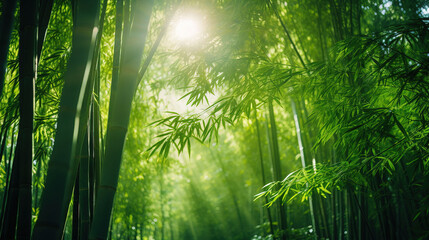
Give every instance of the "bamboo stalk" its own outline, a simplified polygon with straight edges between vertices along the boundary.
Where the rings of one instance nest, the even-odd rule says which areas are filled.
[[[39,20],[38,24],[37,47],[36,54],[37,58],[37,62],[39,62],[41,56],[43,44],[46,37],[47,30],[52,10],[53,4],[53,0],[40,0]]]
[[[33,156],[33,130],[35,95],[36,67],[37,14],[37,1],[31,0],[20,1],[20,28],[19,51],[19,73],[20,105],[20,117],[18,138],[19,164],[19,182],[18,189],[19,193],[18,206],[17,231],[17,239],[30,239],[32,223],[32,178]]]
[[[110,98],[109,107],[111,107],[115,101],[117,86],[119,79],[119,71],[121,59],[122,36],[123,29],[122,27],[124,23],[123,14],[124,10],[123,7],[123,0],[117,0],[116,5],[116,14],[115,19],[116,17],[115,33],[114,52],[113,56],[112,77],[110,91]],[[111,119],[111,111],[109,111],[109,114],[108,119]]]
[[[63,231],[71,195],[77,172],[77,165],[76,158],[79,129],[83,127],[79,123],[82,112],[82,106],[93,58],[93,54],[97,33],[99,6],[99,1],[77,1],[72,45],[73,49],[69,63],[69,67],[64,76],[65,80],[62,96],[61,96],[55,143],[49,164],[45,185],[46,187],[42,195],[39,216],[34,228],[33,239],[59,239],[63,236]]]
[[[20,92],[19,97],[19,111],[20,115],[19,128],[16,151],[14,161],[6,205],[6,216],[3,223],[1,236],[8,239],[15,238],[15,234],[18,239],[28,239],[31,234],[32,196],[31,190],[32,182],[33,136],[34,100],[34,87],[36,75],[35,51],[36,37],[36,22],[37,16],[36,9],[37,1],[21,1],[20,6],[19,53],[19,88]]]
[[[13,155],[14,160],[13,160],[8,189],[7,193],[6,204],[5,208],[1,234],[0,239],[15,239],[16,222],[18,210],[18,192],[19,170],[19,162],[17,159],[17,154],[19,154],[19,151],[16,151],[14,157]],[[19,142],[17,141],[15,148],[15,150],[19,149]],[[11,154],[13,151],[11,148]]]
[[[304,150],[303,137],[302,137],[300,125],[295,102],[291,97],[290,99],[291,103],[293,112],[296,130],[300,153],[302,168],[305,169],[306,167],[306,163]],[[314,231],[314,239],[318,239],[318,233],[316,227],[316,223],[314,210],[312,196],[309,196],[308,202],[309,204],[311,219]],[[308,186],[308,182],[307,184],[307,188]]]
[[[133,98],[137,84],[137,79],[139,68],[141,61],[150,18],[153,1],[149,0],[145,1],[138,1],[134,7],[140,13],[135,15],[134,22],[140,24],[133,24],[128,37],[126,39],[126,46],[124,50],[120,72],[115,99],[109,109],[108,129],[106,135],[105,167],[102,168],[101,179],[97,195],[93,222],[91,228],[90,235],[90,239],[106,239],[109,226],[109,222],[112,210],[114,196],[116,192],[116,188],[118,183],[119,173],[124,145],[129,122],[131,107]]]
[[[272,99],[269,99],[268,106],[270,127],[269,128],[269,141],[270,149],[272,160],[274,175],[274,181],[281,181],[282,179],[281,167],[279,149],[278,145],[277,130],[274,113]],[[278,212],[279,216],[279,226],[282,233],[280,238],[284,240],[287,239],[287,216],[284,208],[281,201],[277,201]]]
[[[1,98],[4,86],[5,77],[9,47],[12,30],[14,23],[14,19],[15,11],[17,3],[17,0],[6,0],[2,2],[2,14],[0,17],[0,98]]]
[[[82,147],[80,159],[79,170],[79,200],[80,220],[79,235],[81,240],[85,240],[88,239],[88,235],[90,223],[89,218],[89,138],[89,128],[87,129]]]
[[[263,161],[262,147],[260,130],[259,123],[257,115],[257,111],[256,104],[254,104],[255,122],[257,134],[258,145],[258,149],[260,164],[261,169],[262,185],[264,185],[268,182],[266,182],[265,171]],[[267,211],[267,215],[270,227],[270,230],[271,234],[275,240],[275,237],[273,223],[270,208],[267,207],[266,209]],[[268,197],[265,197],[265,202],[267,205],[268,201]]]
[[[72,229],[72,240],[79,240],[79,222],[80,218],[79,201],[79,175],[80,170],[78,168],[78,175],[77,175],[74,187],[73,196],[73,202]]]
[[[15,139],[14,134],[16,125],[13,125],[10,136],[11,140],[9,156],[4,156],[8,158],[6,159],[5,160],[5,167],[6,175],[5,180],[6,184],[5,187],[5,191],[3,197],[1,212],[0,218],[1,222],[0,231],[0,237],[3,237],[3,232],[5,228],[5,222],[9,222],[6,220],[11,216],[5,212],[7,211],[6,204],[9,197],[10,189],[10,180],[12,161],[13,157],[14,141]],[[7,155],[7,151],[5,151],[5,155]]]

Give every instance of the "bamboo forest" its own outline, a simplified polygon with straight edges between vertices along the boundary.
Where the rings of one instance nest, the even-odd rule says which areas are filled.
[[[121,240],[429,240],[429,2],[424,0],[58,0],[0,0],[0,240]]]

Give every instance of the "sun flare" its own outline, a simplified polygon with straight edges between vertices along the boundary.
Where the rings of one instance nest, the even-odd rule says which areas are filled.
[[[178,18],[175,28],[175,37],[179,40],[185,42],[191,42],[197,41],[201,38],[202,34],[202,27],[199,21],[194,18],[190,17],[183,17],[179,19]]]

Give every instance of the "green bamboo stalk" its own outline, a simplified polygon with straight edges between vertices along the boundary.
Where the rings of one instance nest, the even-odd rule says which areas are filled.
[[[139,12],[135,16],[134,22],[139,24],[133,24],[128,37],[126,39],[126,46],[123,53],[123,60],[119,74],[119,79],[115,99],[109,109],[108,129],[106,135],[106,147],[104,168],[102,168],[101,181],[98,190],[93,222],[91,228],[90,235],[90,239],[106,239],[108,231],[114,196],[118,182],[119,173],[124,145],[129,122],[132,101],[138,82],[137,78],[140,66],[153,4],[152,0],[138,1],[134,7],[136,12]]]
[[[90,223],[89,218],[89,150],[89,129],[88,127],[84,141],[82,147],[80,159],[79,170],[79,200],[80,220],[79,235],[81,240],[85,240],[88,239],[88,235]]]
[[[232,180],[227,176],[227,170],[224,163],[223,164],[222,158],[218,154],[214,154],[211,148],[208,148],[212,157],[212,158],[216,160],[221,170],[224,183],[224,184],[228,190],[228,192],[231,197],[237,217],[239,222],[241,236],[244,240],[245,236],[244,223],[237,198],[237,195],[231,185]]]
[[[131,0],[122,0],[123,2],[123,15],[121,16],[123,21],[122,26],[123,24],[122,35],[122,39],[121,44],[122,44],[121,48],[124,49],[125,45],[127,42],[127,38],[128,38],[131,25],[130,10],[131,4]],[[121,56],[120,61],[120,65],[124,64],[123,63],[123,59]],[[119,9],[115,10],[117,11],[121,10]]]
[[[76,20],[74,23],[74,28],[72,45],[73,49],[69,63],[68,69],[64,76],[65,81],[61,98],[60,103],[54,149],[49,163],[47,176],[45,185],[46,187],[42,195],[39,216],[34,228],[33,239],[60,239],[62,236],[68,208],[72,191],[76,176],[78,163],[75,160],[77,151],[78,133],[81,127],[79,122],[81,115],[82,106],[92,61],[97,31],[97,27],[99,8],[99,1],[77,1],[76,12]]]
[[[98,187],[100,180],[100,176],[102,157],[101,140],[102,134],[101,123],[100,100],[100,77],[95,79],[94,92],[95,92],[94,96],[93,105],[94,112],[93,116],[94,128],[94,137],[93,135],[94,141],[94,182],[95,180],[94,187],[94,201],[92,204],[94,208],[95,204],[96,194],[96,190]],[[91,212],[92,212],[91,221],[93,220],[94,209]],[[101,66],[98,64],[98,68]],[[99,60],[100,62],[100,57]]]
[[[18,210],[18,197],[19,169],[19,163],[17,154],[19,154],[19,141],[17,141],[15,148],[15,155],[13,156],[13,160],[8,189],[7,193],[6,204],[5,208],[1,234],[0,239],[15,239],[16,222]],[[11,148],[11,155],[13,151]]]
[[[4,86],[5,77],[9,47],[12,30],[14,23],[14,19],[15,11],[17,3],[17,0],[6,0],[2,2],[2,14],[0,17],[0,98],[1,98]]]
[[[276,4],[270,0],[268,2],[268,4],[271,8],[275,14],[281,25],[288,39],[292,45],[293,48],[300,62],[305,69],[306,67],[306,65],[297,48],[296,45],[292,39],[290,34],[287,28],[278,11]]]
[[[52,10],[53,4],[53,0],[40,0],[39,16],[38,33],[38,38],[36,54],[37,54],[37,61],[38,63],[41,56],[43,44],[46,37],[47,28],[48,26]]]
[[[89,212],[88,179],[88,165],[89,167],[88,159],[88,155],[89,151],[88,147],[88,132],[90,129],[88,128],[89,116],[92,100],[92,96],[94,85],[94,69],[90,69],[90,74],[84,96],[82,106],[82,114],[80,115],[77,141],[76,145],[78,149],[75,156],[76,157],[75,161],[79,166],[79,170],[75,177],[76,178],[80,179],[78,185],[74,187],[78,189],[79,201],[79,217],[78,221],[79,229],[79,239],[87,239],[88,235],[89,227]],[[72,195],[67,195],[65,199],[70,199]],[[81,164],[81,160],[83,160],[83,164]],[[86,181],[86,187],[84,186]]]
[[[297,115],[297,110],[295,102],[292,98],[290,98],[293,112],[295,125],[296,129],[297,137],[300,153],[302,168],[306,170],[306,163],[304,150],[303,137],[302,137],[298,113]],[[315,211],[314,213],[313,200],[311,195],[308,200],[310,211],[311,219],[313,227],[314,233],[314,239],[318,239],[316,224]],[[308,188],[308,182],[306,185],[307,185]]]
[[[329,2],[329,6],[331,11],[332,22],[334,29],[335,41],[337,42],[343,40],[344,35],[343,32],[343,26],[341,14],[338,9],[338,7],[334,0],[330,0]]]
[[[338,239],[342,240],[343,239],[344,239],[343,233],[344,234],[345,225],[344,221],[345,223],[344,217],[345,219],[345,212],[344,208],[345,203],[344,198],[344,194],[340,191],[336,190],[334,190],[338,192],[338,210],[339,208],[338,213],[339,217],[338,222]]]
[[[318,1],[316,5],[317,5],[317,18],[318,34],[320,47],[319,47],[321,52],[322,60],[327,60],[328,58],[327,54],[326,53],[326,41],[325,37],[324,32],[322,29],[322,18],[321,3]]]
[[[175,15],[176,12],[180,5],[181,1],[182,0],[180,0],[171,12],[166,14],[168,16],[167,17],[161,28],[161,29],[157,37],[148,54],[148,55],[143,63],[143,64],[139,71],[138,78],[138,84],[141,81],[149,66],[156,51],[159,46],[160,43],[165,35],[172,20]]]
[[[165,238],[165,220],[164,197],[164,159],[161,163],[159,178],[160,190],[160,201],[161,219],[161,240],[164,240]]]
[[[353,36],[354,34],[353,18],[353,0],[349,0],[349,15],[350,31],[350,36]],[[346,25],[347,27],[347,24]]]
[[[20,1],[20,27],[19,50],[19,73],[20,105],[20,117],[18,138],[19,146],[18,150],[19,152],[19,182],[18,189],[19,193],[18,206],[17,233],[17,239],[30,239],[32,223],[32,178],[33,156],[33,125],[34,115],[35,93],[36,67],[36,51],[37,29],[37,1],[31,0]]]
[[[79,199],[79,168],[78,171],[78,175],[77,175],[74,187],[73,194],[73,204],[72,223],[72,240],[79,240],[79,222],[80,218]]]
[[[267,183],[266,181],[264,165],[263,161],[262,146],[261,136],[260,131],[259,120],[258,120],[256,104],[254,104],[255,121],[257,136],[258,145],[258,149],[260,164],[261,169],[262,185],[264,185]],[[271,213],[270,208],[266,208],[267,212],[268,221],[269,221],[271,235],[275,238],[273,225]],[[268,197],[265,197],[265,204],[269,203],[268,202]]]
[[[274,113],[272,99],[269,99],[268,105],[269,117],[269,122],[270,124],[268,137],[269,141],[271,155],[274,174],[274,181],[280,182],[282,179],[282,174],[280,160],[279,148],[278,143],[277,130]],[[282,204],[281,201],[277,201],[278,210],[279,218],[279,226],[282,233],[280,238],[284,240],[287,239],[287,216]]]
[[[0,135],[1,137],[0,155],[0,165],[4,155],[8,155],[4,153],[8,152],[6,150],[6,143],[8,135],[8,130],[2,128],[2,131]]]
[[[116,17],[115,34],[114,53],[113,57],[112,76],[111,86],[110,91],[111,91],[110,95],[110,99],[109,106],[112,106],[115,99],[118,81],[119,81],[119,71],[121,59],[121,55],[122,37],[124,18],[123,20],[123,10],[124,12],[123,5],[123,0],[117,0],[116,5]],[[108,119],[110,119],[111,118],[110,113],[111,115],[111,111],[109,111],[109,114]]]
[[[19,109],[20,115],[19,128],[16,151],[15,155],[9,192],[6,204],[6,215],[2,229],[2,238],[15,238],[16,229],[18,230],[17,235],[17,239],[28,239],[31,234],[32,196],[31,190],[32,180],[33,136],[34,100],[34,87],[36,75],[35,53],[36,35],[36,23],[37,15],[36,11],[37,1],[21,1],[20,6],[19,53],[19,88],[20,92],[19,97],[20,106]]]
[[[8,154],[6,150],[5,153],[5,169],[6,173],[5,180],[6,184],[5,187],[5,191],[3,197],[1,212],[0,218],[1,222],[0,231],[0,237],[3,237],[3,231],[5,224],[3,223],[8,222],[7,219],[10,215],[6,213],[6,203],[9,196],[10,190],[10,179],[13,153],[14,145],[16,148],[14,141],[15,139],[14,134],[16,125],[13,125],[10,136],[11,141],[10,148],[9,156],[7,156]]]
[[[91,224],[93,218],[95,205],[96,191],[99,180],[101,166],[100,147],[100,128],[101,114],[99,109],[100,95],[100,50],[101,38],[104,28],[104,24],[106,16],[107,6],[108,0],[104,0],[102,6],[99,25],[99,33],[96,38],[94,55],[93,56],[94,60],[91,66],[91,86],[87,96],[88,102],[88,106],[90,106],[90,128],[89,132],[90,143],[89,175],[89,223]]]
[[[95,137],[94,128],[94,124],[95,126],[94,119],[95,112],[94,107],[94,94],[90,97],[92,97],[91,111],[90,116],[88,129],[89,139],[89,144],[88,149],[89,147],[88,164],[88,181],[89,201],[88,205],[89,217],[89,223],[93,222],[92,221],[94,207],[95,201],[95,179],[96,175],[95,160],[95,142],[94,135]]]

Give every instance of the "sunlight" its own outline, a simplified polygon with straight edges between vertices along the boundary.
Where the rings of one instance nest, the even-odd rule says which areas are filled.
[[[175,37],[179,40],[183,42],[189,42],[189,43],[197,41],[201,38],[202,34],[202,27],[200,23],[195,17],[189,16],[183,16],[177,20],[175,27]]]

